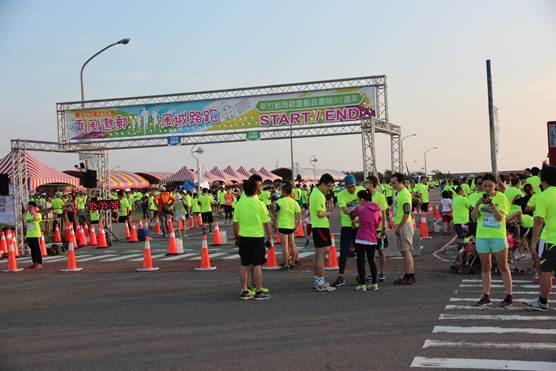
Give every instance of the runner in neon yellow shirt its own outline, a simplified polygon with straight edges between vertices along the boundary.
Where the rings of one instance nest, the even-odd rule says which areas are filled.
[[[290,197],[292,193],[292,188],[291,183],[283,183],[281,190],[281,195],[283,196],[276,201],[276,226],[281,236],[282,246],[282,270],[294,269],[299,260],[297,248],[295,244],[295,231],[297,227],[301,222],[301,209],[298,203]]]
[[[37,206],[36,202],[31,201],[28,203],[27,212],[23,216],[23,220],[25,224],[26,234],[26,240],[29,247],[30,247],[33,265],[29,268],[42,268],[42,255],[40,249],[39,239],[42,234],[40,224],[42,220],[42,216]]]

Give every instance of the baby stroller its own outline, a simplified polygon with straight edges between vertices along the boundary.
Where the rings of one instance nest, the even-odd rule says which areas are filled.
[[[523,226],[519,221],[508,226],[508,230],[512,232],[508,234],[508,259],[510,270],[517,274],[525,274],[534,269],[534,262],[529,250],[529,238],[532,230]]]
[[[464,239],[463,245],[459,247],[458,252],[453,260],[449,269],[451,273],[455,274],[460,273],[468,274],[472,274],[480,272],[480,260],[475,248],[474,236],[469,236]]]

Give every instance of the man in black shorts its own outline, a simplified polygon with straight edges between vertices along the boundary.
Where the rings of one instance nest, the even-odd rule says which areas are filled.
[[[243,188],[245,194],[236,205],[233,219],[234,223],[234,233],[236,240],[236,244],[239,248],[239,253],[241,261],[240,275],[241,287],[240,299],[245,300],[253,298],[256,300],[265,300],[271,297],[268,293],[263,292],[263,279],[262,266],[266,263],[265,252],[265,244],[267,248],[271,246],[272,234],[270,223],[271,220],[266,206],[257,196],[257,185],[255,181],[249,180],[244,182]],[[255,295],[251,293],[248,286],[250,272],[252,272],[253,279],[255,286]],[[266,244],[264,240],[265,232],[267,237]]]

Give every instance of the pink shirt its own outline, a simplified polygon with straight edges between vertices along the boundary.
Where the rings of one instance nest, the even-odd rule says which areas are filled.
[[[373,202],[366,202],[354,209],[351,214],[354,217],[359,217],[359,227],[356,234],[356,240],[361,240],[366,241],[372,244],[377,244],[378,240],[376,231],[380,224],[381,216],[380,206]]]

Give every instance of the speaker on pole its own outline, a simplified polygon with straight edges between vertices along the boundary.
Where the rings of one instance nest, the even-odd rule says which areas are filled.
[[[87,171],[83,173],[82,181],[82,185],[86,188],[96,188],[97,186],[97,172],[93,170],[87,170]]]
[[[9,194],[9,181],[8,174],[0,174],[0,196],[8,196]]]

